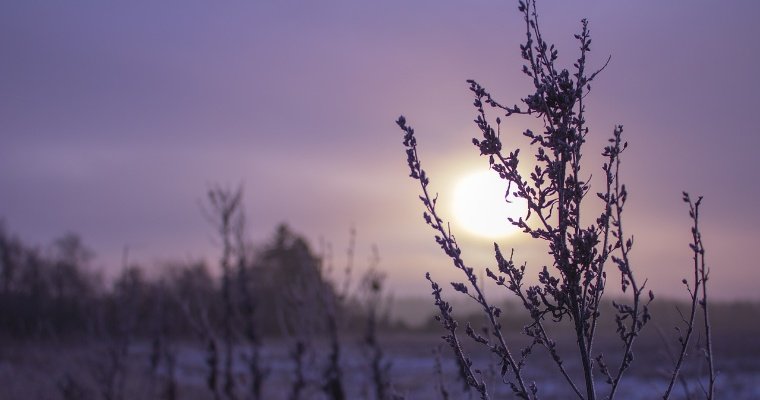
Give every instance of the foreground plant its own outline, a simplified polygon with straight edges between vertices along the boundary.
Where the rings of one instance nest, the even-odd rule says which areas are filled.
[[[614,399],[624,375],[632,364],[634,342],[650,319],[649,306],[655,295],[634,275],[629,258],[634,239],[624,232],[623,213],[627,198],[627,189],[620,181],[621,155],[628,146],[622,138],[623,126],[616,126],[603,155],[604,189],[596,195],[602,202],[602,212],[590,226],[581,224],[581,212],[588,209],[589,181],[581,174],[582,146],[589,131],[586,124],[584,100],[596,76],[607,66],[589,73],[587,62],[591,41],[587,20],[582,20],[581,32],[575,36],[579,43],[580,53],[571,70],[557,68],[558,51],[543,39],[534,0],[519,1],[519,10],[524,18],[526,41],[520,48],[525,64],[521,70],[532,80],[535,91],[521,100],[524,106],[507,106],[495,100],[485,88],[473,80],[467,81],[475,99],[476,123],[483,136],[472,140],[482,155],[487,156],[492,170],[509,183],[507,193],[528,202],[527,216],[510,222],[535,239],[545,241],[553,262],[538,273],[538,285],[529,285],[524,281],[526,265],[518,266],[494,243],[497,270],[486,269],[487,277],[520,300],[532,321],[522,332],[532,339],[528,346],[518,350],[504,335],[499,320],[501,310],[488,301],[473,268],[467,265],[455,237],[436,209],[437,196],[430,195],[428,176],[421,166],[414,131],[402,116],[396,122],[403,131],[410,176],[420,183],[425,222],[436,231],[435,240],[457,268],[465,275],[466,281],[451,283],[455,290],[471,298],[480,305],[488,325],[481,336],[468,323],[464,331],[470,339],[488,348],[498,358],[502,379],[519,399],[537,399],[540,390],[525,373],[524,366],[534,348],[541,347],[547,350],[571,393],[579,399],[596,399],[603,390],[596,387],[595,370],[606,380],[605,398]],[[698,303],[703,309],[707,342],[706,357],[709,364],[709,388],[705,393],[707,398],[713,398],[714,374],[706,291],[707,273],[698,222],[700,200],[695,203],[684,193],[693,221],[694,278],[689,288],[692,307],[685,334],[680,337],[681,351],[664,398],[668,398],[679,371],[695,326],[694,317]],[[618,336],[623,345],[623,352],[613,364],[593,349],[610,265],[618,271],[620,288],[629,298],[624,302],[613,302]],[[520,149],[505,149],[500,134],[501,116],[492,124],[487,117],[486,108],[507,117],[530,115],[543,120],[544,132],[523,131],[535,149],[535,168],[527,176],[518,170]],[[447,331],[446,340],[464,371],[468,383],[484,399],[490,398],[486,382],[463,349],[451,307],[443,298],[441,287],[428,275],[441,323]],[[582,382],[566,370],[564,358],[546,325],[570,320],[582,372]]]

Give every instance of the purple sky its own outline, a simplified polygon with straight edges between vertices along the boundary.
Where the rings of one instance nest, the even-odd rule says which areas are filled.
[[[475,78],[510,105],[529,92],[529,83],[520,72],[521,20],[513,1],[329,1],[313,2],[275,1],[202,2],[198,1],[62,2],[5,1],[0,7],[0,214],[9,229],[31,243],[47,243],[66,231],[79,232],[98,255],[97,264],[115,272],[124,246],[129,245],[132,259],[150,266],[162,260],[218,256],[212,233],[199,208],[209,184],[244,185],[252,238],[266,239],[279,221],[286,221],[316,242],[321,237],[333,243],[339,264],[351,224],[358,229],[358,264],[364,265],[375,242],[398,295],[428,293],[423,275],[428,269],[442,282],[457,277],[422,221],[415,183],[409,179],[395,118],[403,113],[418,131],[423,160],[443,203],[457,177],[488,166],[469,142],[477,133],[466,79]],[[704,195],[704,237],[716,295],[724,299],[759,298],[757,261],[751,251],[760,241],[758,170],[756,165],[760,136],[753,114],[759,111],[760,2],[677,2],[541,1],[538,5],[547,38],[559,46],[561,60],[575,60],[574,34],[582,17],[589,17],[592,34],[592,64],[599,66],[610,53],[613,62],[598,80],[588,103],[591,132],[586,151],[587,172],[601,176],[599,152],[616,123],[623,124],[631,147],[624,157],[623,178],[629,187],[628,231],[636,236],[634,265],[660,295],[685,296],[679,281],[689,271],[689,219],[679,197],[682,190]],[[515,235],[499,241],[536,269],[545,248]],[[490,243],[459,233],[466,257],[477,266],[491,265]],[[516,134],[536,121],[515,119],[508,125]]]

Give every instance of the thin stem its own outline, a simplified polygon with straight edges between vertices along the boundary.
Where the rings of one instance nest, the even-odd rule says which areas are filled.
[[[698,298],[699,288],[703,282],[700,275],[701,244],[699,236],[698,223],[698,207],[701,201],[701,197],[697,202],[696,205],[692,203],[688,195],[684,192],[684,201],[688,203],[693,223],[692,232],[692,242],[690,245],[693,255],[693,290],[687,287],[690,293],[691,299],[689,318],[687,322],[687,331],[685,336],[679,337],[681,348],[667,388],[663,396],[663,400],[667,400],[670,396],[676,380],[678,377],[683,363],[686,357],[690,340],[694,329],[694,323]],[[711,374],[711,385],[713,376]],[[682,282],[686,283],[685,278]]]
[[[705,264],[705,252],[699,228],[699,210],[702,199],[701,195],[694,206],[694,223],[695,235],[697,240],[700,259],[700,265],[699,270],[702,283],[702,298],[700,302],[703,312],[706,343],[705,356],[708,363],[709,379],[707,395],[707,399],[710,400],[714,398],[714,385],[716,380],[713,357],[711,327],[709,313],[707,290],[707,283],[709,272]]]

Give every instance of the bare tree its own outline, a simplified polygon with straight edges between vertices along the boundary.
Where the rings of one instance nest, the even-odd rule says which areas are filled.
[[[222,243],[222,252],[220,263],[222,274],[222,310],[221,334],[224,350],[223,389],[227,398],[231,400],[236,399],[235,382],[233,371],[234,355],[234,346],[236,341],[234,325],[235,313],[232,284],[232,261],[235,253],[234,242],[236,235],[243,230],[244,218],[241,204],[243,196],[242,187],[232,190],[222,188],[217,186],[208,191],[208,198],[211,209],[208,213],[209,219],[217,230]]]

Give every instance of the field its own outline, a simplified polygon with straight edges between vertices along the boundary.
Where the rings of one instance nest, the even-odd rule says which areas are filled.
[[[65,381],[76,381],[82,388],[82,398],[104,398],[99,390],[110,359],[107,345],[63,343],[28,343],[5,344],[0,355],[0,399],[61,399]],[[437,374],[434,349],[442,343],[435,332],[386,333],[381,339],[387,360],[391,362],[393,390],[407,399],[442,399],[441,383],[452,399],[478,398],[475,393],[465,392],[457,368],[448,348],[441,348],[441,375]],[[760,399],[760,387],[757,383],[760,376],[760,344],[753,329],[717,329],[715,340],[718,397],[729,399]],[[658,399],[667,383],[668,371],[672,365],[662,340],[653,327],[638,343],[635,362],[620,389],[619,399]],[[161,367],[152,375],[149,366],[150,343],[138,342],[130,346],[122,386],[125,399],[157,399],[167,372]],[[205,385],[206,370],[204,349],[195,342],[186,341],[174,345],[177,358],[175,373],[179,399],[214,399]],[[264,363],[269,372],[264,388],[264,399],[287,399],[292,383],[291,341],[271,338],[264,347]],[[372,399],[367,355],[360,344],[360,337],[345,335],[341,364],[348,399]],[[527,376],[536,381],[542,399],[571,399],[567,384],[556,374],[557,368],[540,348],[533,353],[526,368]],[[307,359],[306,375],[309,382],[302,398],[313,399],[326,399],[318,387],[327,344],[316,339],[312,344],[313,351]],[[473,356],[475,366],[487,377],[492,398],[511,398],[508,387],[499,383],[492,357],[476,351]],[[687,385],[692,394],[700,392],[699,372],[701,367],[699,351],[694,351],[673,398],[685,398],[683,385]],[[239,359],[235,364],[237,390],[243,394],[247,377],[243,361]],[[597,343],[597,349],[613,355],[619,343],[607,337]],[[577,373],[579,367],[572,357],[566,357],[566,367]],[[602,388],[607,384],[600,380],[596,383]],[[560,339],[560,345],[572,345]]]

